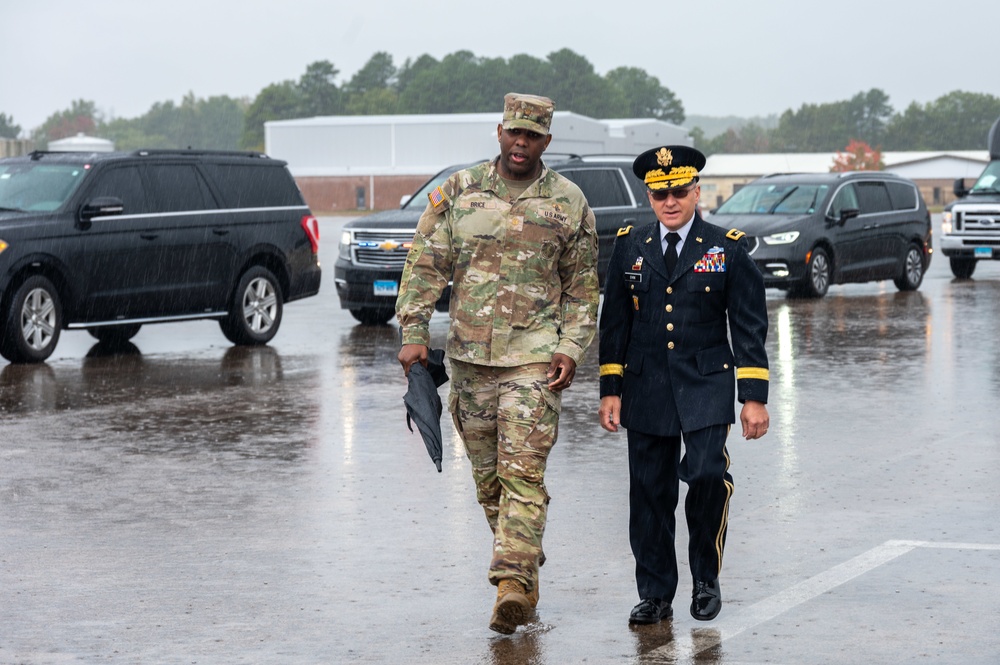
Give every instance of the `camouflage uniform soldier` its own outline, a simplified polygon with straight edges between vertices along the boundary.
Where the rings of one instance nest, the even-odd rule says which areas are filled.
[[[598,300],[597,245],[594,216],[579,188],[541,163],[541,155],[549,143],[553,104],[548,98],[510,93],[505,98],[503,121],[497,128],[500,154],[496,159],[456,173],[429,195],[430,203],[421,217],[401,280],[397,309],[403,344],[398,357],[406,373],[414,362],[427,363],[428,327],[434,304],[450,280],[454,281],[449,310],[451,321],[446,351],[451,363],[452,383],[449,406],[471,463],[478,496],[495,539],[489,579],[499,589],[490,627],[507,635],[526,621],[538,598],[538,575],[548,500],[543,478],[547,457],[556,440],[561,391],[570,385],[583,354],[595,335]]]

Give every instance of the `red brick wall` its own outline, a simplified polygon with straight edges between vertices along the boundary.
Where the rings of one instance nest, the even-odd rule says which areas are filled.
[[[433,174],[409,176],[355,176],[297,177],[296,181],[308,205],[317,214],[358,210],[358,188],[363,189],[363,210],[367,210],[371,203],[371,187],[374,182],[374,210],[384,210],[398,208],[402,196],[411,194]]]

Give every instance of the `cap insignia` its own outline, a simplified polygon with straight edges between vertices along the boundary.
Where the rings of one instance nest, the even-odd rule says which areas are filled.
[[[660,150],[656,152],[657,162],[660,166],[668,166],[672,163],[672,159],[673,159],[671,150],[664,148],[660,148]]]

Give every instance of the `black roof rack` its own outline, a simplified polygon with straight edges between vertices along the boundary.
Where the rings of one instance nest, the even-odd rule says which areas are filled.
[[[238,151],[191,149],[152,149],[142,148],[129,153],[134,156],[222,156],[252,158],[269,159],[266,154],[253,151]]]

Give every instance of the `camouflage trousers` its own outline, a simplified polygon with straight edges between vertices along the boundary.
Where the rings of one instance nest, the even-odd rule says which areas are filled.
[[[449,404],[456,429],[464,443],[472,468],[478,498],[494,536],[493,556],[488,577],[495,586],[502,579],[517,579],[530,591],[536,587],[549,496],[544,486],[544,474],[548,455],[556,440],[561,397],[547,388],[546,362],[506,368],[490,367],[461,362],[451,359],[452,374]]]

